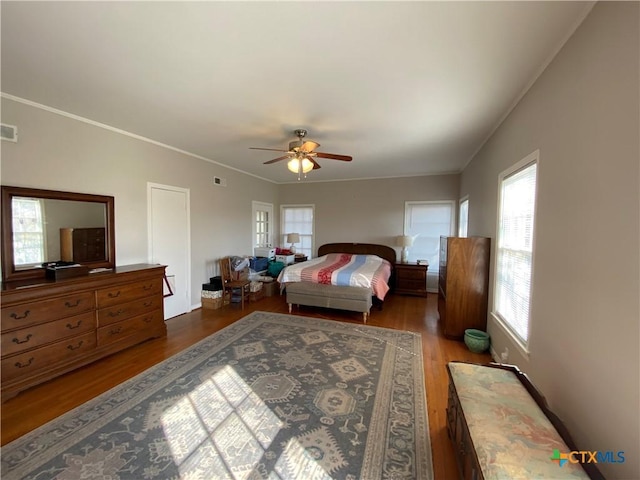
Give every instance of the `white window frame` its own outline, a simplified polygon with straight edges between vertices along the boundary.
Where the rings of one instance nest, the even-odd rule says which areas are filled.
[[[468,237],[468,224],[469,202],[469,195],[466,195],[459,200],[458,211],[458,237]],[[466,205],[466,215],[463,215],[463,205]]]
[[[251,243],[253,247],[269,247],[273,246],[274,216],[274,209],[273,204],[257,201],[252,201],[252,238]],[[266,241],[261,243],[257,242],[260,229],[258,225],[260,223],[257,217],[257,213],[261,211],[266,211],[268,218],[266,222]]]
[[[286,235],[289,233],[300,233],[301,243],[296,246],[296,253],[302,254],[306,254],[309,259],[313,258],[315,250],[315,204],[285,204],[280,206],[280,244],[281,248],[287,248],[290,246],[286,242]],[[295,208],[311,209],[312,213],[312,220],[311,225],[312,233],[310,234],[304,233],[300,231],[297,232],[287,231],[288,227],[285,220],[285,211],[288,209],[297,209]],[[311,248],[302,248],[303,238],[304,238],[310,239]]]
[[[535,275],[534,269],[535,261],[535,246],[537,215],[537,201],[540,173],[539,150],[537,150],[498,175],[498,195],[494,265],[493,297],[491,310],[492,316],[498,324],[522,351],[527,357],[529,353],[529,344],[531,328],[531,308],[534,295],[533,287]],[[526,339],[521,336],[504,316],[497,311],[497,297],[499,293],[499,270],[501,241],[500,236],[502,210],[503,182],[514,175],[532,166],[536,165],[536,179],[534,191],[534,198],[530,258],[530,271],[527,320],[527,326]]]

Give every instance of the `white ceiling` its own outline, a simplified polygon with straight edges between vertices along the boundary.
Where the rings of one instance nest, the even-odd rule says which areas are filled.
[[[457,172],[461,170],[544,68],[592,7],[592,2],[453,2],[13,2],[1,1],[2,95],[21,98],[98,122],[278,183],[297,181],[284,162],[263,166],[263,162],[281,155],[276,152],[248,150],[252,147],[286,148],[295,128],[307,128],[309,138],[321,144],[317,151],[352,155],[353,163],[319,159],[322,168],[309,174],[307,181],[390,177]]]

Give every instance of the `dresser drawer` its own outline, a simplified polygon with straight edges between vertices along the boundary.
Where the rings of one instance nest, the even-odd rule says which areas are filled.
[[[155,336],[155,332],[162,328],[164,320],[160,310],[156,310],[139,316],[115,323],[99,328],[97,332],[98,346],[102,346],[123,340],[127,337],[133,336],[141,332],[148,331],[150,337]]]
[[[98,310],[98,327],[102,327],[113,323],[122,321],[129,318],[148,312],[160,309],[162,305],[163,298],[159,296],[155,296],[141,299],[126,303],[116,305]]]
[[[50,321],[53,319],[63,318],[94,310],[95,304],[93,292],[85,292],[72,295],[1,308],[2,332],[13,329],[22,328],[31,325]]]
[[[116,286],[111,288],[101,289],[97,291],[97,308],[103,308],[124,303],[149,296],[158,295],[162,296],[162,277],[139,282]]]
[[[400,289],[423,290],[427,289],[426,288],[426,278],[418,279],[408,279],[402,278],[397,280],[397,288]]]
[[[412,279],[419,280],[426,280],[426,271],[421,269],[422,270],[412,269],[397,269],[397,275],[399,279],[406,280]]]
[[[66,360],[72,359],[80,355],[90,353],[91,350],[95,349],[96,341],[96,337],[95,332],[90,332],[23,353],[4,358],[1,362],[1,375],[2,383],[16,378],[29,376],[53,366],[59,365]]]
[[[95,318],[93,312],[88,312],[83,314],[58,320],[45,324],[36,325],[2,334],[1,339],[2,356],[12,355],[19,352],[37,347],[66,337],[75,336],[95,329]]]

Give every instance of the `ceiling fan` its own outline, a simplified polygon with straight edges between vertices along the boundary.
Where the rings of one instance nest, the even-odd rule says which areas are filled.
[[[307,136],[307,131],[303,129],[297,129],[293,132],[298,138],[298,140],[290,142],[288,150],[268,148],[250,147],[250,149],[271,151],[286,152],[286,154],[277,158],[264,162],[264,164],[270,164],[285,160],[289,160],[287,165],[288,169],[294,173],[298,173],[299,179],[301,174],[305,174],[312,170],[322,168],[316,161],[315,158],[324,158],[349,162],[353,160],[351,156],[334,154],[314,151],[321,145],[316,142],[309,140],[302,140]]]

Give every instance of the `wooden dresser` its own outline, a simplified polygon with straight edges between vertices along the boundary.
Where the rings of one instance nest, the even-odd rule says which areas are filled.
[[[486,331],[488,302],[489,263],[490,249],[490,238],[482,237],[440,237],[438,310],[441,324],[445,336],[450,338],[463,339],[465,330],[471,328]]]
[[[65,261],[82,262],[87,262],[100,261],[106,259],[106,251],[105,228],[60,228],[60,240],[61,260]]]
[[[37,280],[6,283],[1,286],[1,384],[2,400],[6,400],[23,390],[148,339],[166,335],[163,308],[163,279],[165,266],[140,264],[118,267],[112,271],[90,274],[86,276],[57,281]]]

